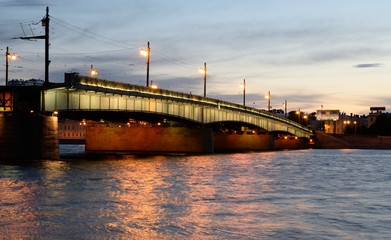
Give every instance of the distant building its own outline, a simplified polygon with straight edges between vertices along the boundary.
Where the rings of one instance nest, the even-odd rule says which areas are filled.
[[[385,113],[386,108],[384,107],[370,107],[370,112],[368,116],[368,127],[372,126],[376,121],[377,117],[379,117],[384,111]]]
[[[44,83],[44,81],[39,79],[35,79],[23,80],[21,79],[19,80],[14,79],[8,82],[8,86],[42,86]]]
[[[318,110],[317,113],[317,120],[320,121],[324,122],[324,129],[325,133],[330,134],[345,134],[345,130],[348,128],[354,128],[355,132],[357,132],[357,128],[361,127],[366,125],[366,119],[362,118],[357,115],[353,115],[352,113],[350,116],[340,112],[339,110]]]
[[[86,135],[86,123],[87,122],[83,121],[65,120],[67,121],[59,121],[58,127],[59,139],[62,140],[71,140],[69,139],[76,140],[84,140]]]

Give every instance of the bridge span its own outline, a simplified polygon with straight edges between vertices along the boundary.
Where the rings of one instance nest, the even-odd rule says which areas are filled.
[[[127,120],[132,119],[153,122],[157,120],[166,119],[184,123],[182,127],[172,127],[168,125],[158,127],[140,128],[130,127],[116,128],[108,126],[88,126],[86,136],[86,151],[105,151],[158,152],[210,153],[228,151],[234,152],[241,151],[256,151],[282,149],[294,149],[308,147],[312,134],[311,130],[295,122],[264,111],[224,101],[178,92],[158,89],[81,76],[74,73],[67,73],[64,83],[52,83],[42,86],[0,86],[0,159],[59,159],[58,145],[58,117],[53,115],[57,111],[60,118],[83,118],[89,120],[93,120],[92,116],[115,120],[121,116]],[[256,131],[247,132],[239,134],[217,130],[213,127],[224,125],[233,127],[244,126],[256,127]],[[270,134],[274,132],[279,134]]]
[[[140,113],[172,117],[200,124],[205,124],[231,122],[235,122],[253,125],[270,132],[285,132],[303,138],[309,138],[313,135],[312,130],[286,118],[280,117],[265,111],[252,108],[224,101],[178,92],[160,89],[154,89],[142,86],[122,83],[94,78],[82,76],[75,73],[65,73],[65,84],[59,84],[45,91],[44,96],[44,101],[45,111],[54,112],[52,111],[65,112],[117,112]]]

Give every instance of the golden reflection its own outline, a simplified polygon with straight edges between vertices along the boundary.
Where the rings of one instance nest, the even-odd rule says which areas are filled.
[[[167,176],[161,175],[167,171],[162,171],[164,157],[159,158],[158,156],[155,161],[143,160],[120,161],[121,168],[116,169],[114,176],[107,176],[116,183],[116,189],[110,190],[110,196],[118,202],[117,207],[118,211],[115,211],[115,218],[122,220],[117,222],[112,222],[105,224],[104,228],[110,229],[115,228],[123,228],[125,232],[130,233],[134,236],[143,236],[143,238],[159,238],[159,234],[152,228],[160,223],[164,218],[164,209],[161,207],[171,200],[171,196],[160,188],[165,188],[170,186],[164,180]]]
[[[38,218],[36,206],[37,204],[34,198],[34,193],[36,190],[33,184],[28,182],[15,180],[11,178],[0,178],[0,191],[1,195],[0,200],[0,234],[2,239],[27,239],[30,235],[37,235],[36,222]]]

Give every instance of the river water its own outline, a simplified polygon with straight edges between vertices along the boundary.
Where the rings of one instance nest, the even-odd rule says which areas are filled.
[[[88,156],[82,155],[84,146],[61,145],[61,161],[41,161],[28,164],[0,164],[0,238],[7,239],[391,239],[391,150],[307,150],[189,156],[145,156],[123,155]]]

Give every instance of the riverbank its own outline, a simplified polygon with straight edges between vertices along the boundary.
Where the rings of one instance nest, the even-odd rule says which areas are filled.
[[[391,149],[391,136],[378,136],[356,135],[332,135],[326,134],[321,131],[315,131],[315,140],[317,148],[328,149]]]

